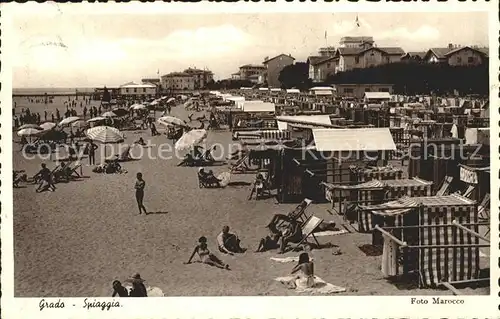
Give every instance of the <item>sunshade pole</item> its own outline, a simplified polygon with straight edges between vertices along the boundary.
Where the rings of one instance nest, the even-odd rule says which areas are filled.
[[[489,243],[490,243],[490,240],[486,238],[478,233],[462,225],[455,220],[453,220],[452,223],[455,226],[463,230],[464,231],[469,233]]]
[[[385,230],[381,228],[377,225],[373,228],[379,231],[388,237],[393,241],[397,243],[399,245],[404,248],[404,247],[408,247],[407,243],[400,240]]]

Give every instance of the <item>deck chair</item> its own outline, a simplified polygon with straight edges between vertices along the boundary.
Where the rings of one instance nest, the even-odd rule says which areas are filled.
[[[83,177],[76,171],[82,167],[82,164],[78,162],[74,162],[70,163],[66,166],[68,178],[79,178]]]
[[[129,144],[122,152],[121,154],[116,155],[116,159],[117,158],[119,162],[127,161],[130,160],[130,151],[131,147]]]
[[[202,161],[205,161],[211,163],[215,162],[215,161],[212,155],[212,151],[214,150],[214,147],[212,147],[207,150],[205,150],[201,157]]]
[[[230,168],[230,172],[233,174],[243,174],[251,170],[246,163],[246,161],[249,157],[250,154],[248,153],[246,154],[235,162]]]
[[[470,199],[470,197],[475,189],[476,187],[473,185],[469,185],[468,187],[461,195],[465,197]]]
[[[311,200],[305,197],[300,204],[296,206],[296,208],[287,214],[288,217],[297,221],[299,221],[303,224],[308,218],[305,213],[308,207],[312,204],[312,200]],[[283,220],[276,225],[278,226],[283,225]]]
[[[312,237],[317,245],[317,246],[321,246],[320,245],[318,241],[313,232],[323,221],[323,219],[317,217],[313,215],[312,215],[304,222],[301,228],[302,228],[302,234],[303,236],[299,243],[293,245],[294,247],[295,245],[294,250],[300,247],[306,242],[309,237]]]
[[[219,188],[221,187],[220,182],[215,176],[209,177],[208,178],[203,176],[202,176],[198,173],[197,175],[199,184],[199,188]]]
[[[490,202],[490,195],[488,192],[483,198],[483,199],[479,205],[478,206],[478,216],[480,220],[485,221],[489,221],[490,219],[490,214],[489,210]]]
[[[443,196],[447,194],[452,181],[453,181],[453,177],[451,176],[446,176],[443,181],[440,188],[436,193],[435,196]]]

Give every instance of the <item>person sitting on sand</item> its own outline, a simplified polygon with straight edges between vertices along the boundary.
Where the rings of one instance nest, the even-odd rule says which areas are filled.
[[[299,256],[299,260],[297,265],[292,269],[291,273],[293,274],[298,273],[295,278],[296,280],[292,283],[296,286],[293,288],[311,288],[315,286],[314,273],[314,265],[312,261],[310,261],[308,253],[301,253]]]
[[[202,157],[204,152],[204,148],[198,145],[197,145],[193,147],[192,152],[192,157],[197,159]]]
[[[303,236],[302,234],[302,230],[299,223],[295,220],[291,220],[291,222],[283,225],[285,225],[285,226],[283,230],[281,230],[280,242],[280,249],[279,254],[283,254],[284,253],[286,248],[289,243],[299,243]]]
[[[235,253],[243,253],[245,250],[240,247],[240,241],[236,234],[230,233],[229,230],[229,226],[224,226],[221,233],[217,236],[217,241],[219,248],[220,252],[232,255]]]
[[[224,269],[230,270],[229,265],[223,262],[217,257],[210,252],[207,246],[207,239],[204,235],[198,239],[199,244],[195,248],[189,259],[185,264],[190,264],[195,254],[198,254],[201,262],[209,265]]]
[[[123,287],[120,281],[116,280],[114,280],[112,285],[113,287],[113,292],[112,297],[116,297],[117,294],[120,297],[127,297],[129,296],[128,291],[125,287]]]
[[[248,200],[252,199],[252,198],[255,192],[256,196],[258,196],[258,195],[266,185],[265,184],[266,182],[263,175],[264,174],[258,173],[250,194],[248,198]]]
[[[135,140],[134,144],[138,144],[142,146],[145,146],[146,144],[142,137],[140,137],[136,142]]]
[[[56,188],[52,181],[52,172],[47,168],[45,163],[41,164],[42,169],[36,174],[34,175],[33,179],[35,180],[39,180],[40,182],[39,186],[36,190],[37,193],[42,191],[44,190],[48,190],[55,191]]]
[[[147,290],[144,284],[145,279],[144,281],[141,277],[140,274],[135,274],[132,278],[132,288],[130,292],[130,297],[148,297],[147,292]]]

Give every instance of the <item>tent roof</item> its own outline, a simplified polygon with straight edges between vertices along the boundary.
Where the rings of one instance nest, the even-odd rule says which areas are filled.
[[[243,106],[243,111],[246,112],[275,112],[276,110],[275,104],[273,103],[262,102],[260,103],[244,103]]]
[[[390,93],[388,92],[365,92],[365,98],[370,99],[390,99],[391,97]]]
[[[355,129],[313,129],[314,142],[318,151],[368,151],[391,150],[397,150],[391,134],[389,128],[357,128]]]

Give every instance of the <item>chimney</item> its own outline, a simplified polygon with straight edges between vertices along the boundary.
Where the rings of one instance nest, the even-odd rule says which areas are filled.
[[[452,43],[449,43],[448,45],[448,49],[452,50],[454,47]]]

